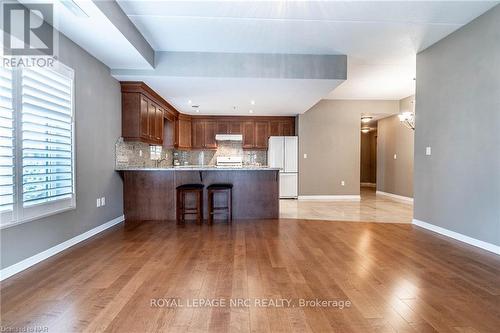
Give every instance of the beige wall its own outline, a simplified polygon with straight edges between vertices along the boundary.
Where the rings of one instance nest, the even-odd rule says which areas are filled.
[[[399,101],[370,101],[348,100],[322,100],[305,113],[299,116],[298,126],[299,144],[299,195],[358,195],[360,184],[360,117],[362,113],[389,113],[396,114],[399,109]],[[341,186],[341,180],[345,180],[345,186]],[[307,159],[303,159],[305,154],[309,155]]]
[[[397,115],[379,120],[378,125],[377,156],[377,190],[380,191],[407,197],[413,197],[413,171],[414,149],[414,131],[401,124]],[[399,102],[399,107],[401,111],[410,110],[410,102],[415,96],[411,96],[404,99]],[[397,158],[394,158],[395,153]]]
[[[360,177],[361,179],[361,183],[365,183],[376,184],[377,156],[377,130],[373,130],[367,133],[361,133],[361,173]],[[370,124],[370,126],[376,126],[376,124]]]

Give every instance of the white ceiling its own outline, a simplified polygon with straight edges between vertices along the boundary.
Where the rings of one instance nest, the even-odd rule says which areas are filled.
[[[81,0],[77,0],[78,5],[89,17],[81,17],[74,14],[59,1],[55,0],[18,0],[27,6],[33,3],[52,3],[54,7],[54,27],[95,57],[111,68],[122,68],[151,69],[151,65],[145,60],[137,50],[118,29],[110,21],[97,7],[92,1]]]
[[[348,79],[334,90],[319,97],[333,99],[401,99],[414,93],[414,85],[416,54],[454,31],[494,6],[498,2],[404,1],[394,2],[290,1],[139,1],[117,0],[120,6],[156,51],[260,53],[339,54],[348,54]],[[214,109],[217,104],[211,104],[214,100],[207,97],[212,87],[199,84],[200,80],[193,78],[191,82],[184,78],[179,86],[165,82],[161,89],[171,88],[175,90],[175,95],[185,96],[209,103],[207,109]],[[238,92],[230,86],[231,80],[222,80],[217,83],[217,88],[227,93],[220,96],[229,100],[236,98]],[[274,85],[279,91],[287,91],[288,82],[282,82],[284,86]],[[243,105],[249,98],[242,93],[243,99],[239,104]],[[267,97],[258,95],[259,100]],[[301,113],[307,110],[296,110]]]
[[[197,114],[192,105],[199,105],[199,114],[220,115],[295,115],[303,112],[313,106],[320,99],[342,81],[330,80],[267,79],[243,78],[204,78],[182,77],[150,77],[144,76],[143,81],[168,101],[182,113]],[[117,76],[120,81],[135,80],[137,77]],[[252,106],[251,101],[256,102]]]

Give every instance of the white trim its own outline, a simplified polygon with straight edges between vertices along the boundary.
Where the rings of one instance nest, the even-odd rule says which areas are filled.
[[[364,182],[360,183],[360,186],[363,187],[369,187],[376,188],[376,183],[367,183]]]
[[[333,200],[331,201],[340,200],[360,201],[361,199],[360,195],[303,195],[298,197],[299,200]]]
[[[459,233],[437,226],[432,224],[415,219],[413,219],[413,224],[420,227],[457,240],[471,245],[494,253],[500,255],[500,246],[482,241]]]
[[[414,199],[410,197],[406,197],[404,196],[398,195],[391,193],[380,191],[376,190],[376,195],[381,195],[390,197],[394,199],[401,200],[407,202],[413,203]]]
[[[85,240],[111,227],[124,221],[124,214],[112,220],[98,226],[81,234],[37,254],[10,266],[0,270],[0,281],[8,278],[40,262]]]

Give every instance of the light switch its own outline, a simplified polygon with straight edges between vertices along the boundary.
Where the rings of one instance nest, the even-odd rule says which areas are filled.
[[[341,186],[345,186],[345,181],[342,180],[341,182]]]
[[[101,205],[101,198],[97,198],[96,205],[96,207],[100,207]]]
[[[307,159],[308,155],[307,154],[303,154],[304,159]]]
[[[426,155],[429,156],[432,154],[431,147],[426,147]]]
[[[101,206],[105,206],[105,197],[101,197]]]
[[[393,154],[395,155],[393,157],[395,161],[397,158],[397,154]]]

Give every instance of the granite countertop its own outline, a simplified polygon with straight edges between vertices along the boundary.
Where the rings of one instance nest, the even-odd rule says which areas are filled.
[[[117,168],[116,171],[175,171],[236,171],[279,171],[279,168],[273,168],[265,166],[254,166],[232,167],[222,167],[210,166],[192,165],[187,166],[178,166],[155,168],[146,167],[142,168],[138,167],[124,168]]]

